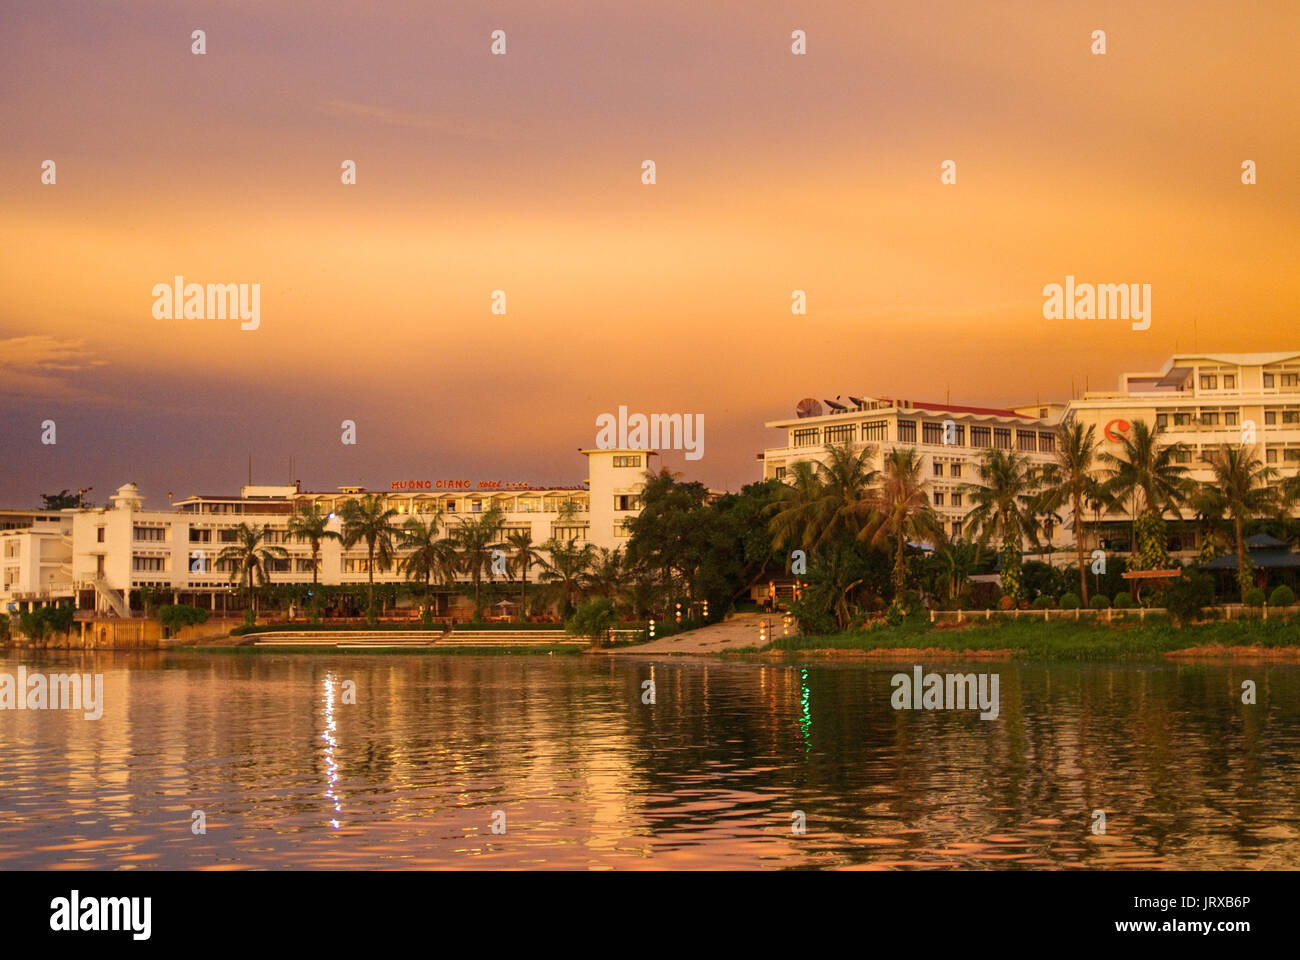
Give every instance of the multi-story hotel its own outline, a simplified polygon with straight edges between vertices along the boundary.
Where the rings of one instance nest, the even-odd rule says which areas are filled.
[[[1096,438],[1106,452],[1117,453],[1123,448],[1123,437],[1138,420],[1161,427],[1163,443],[1184,445],[1176,460],[1188,468],[1187,476],[1200,483],[1213,478],[1205,459],[1214,446],[1247,444],[1256,447],[1257,455],[1283,477],[1293,476],[1300,467],[1300,352],[1271,353],[1182,353],[1172,356],[1158,372],[1124,373],[1116,391],[1088,391],[1068,405],[1067,418],[1095,426]],[[1104,546],[1122,552],[1130,549],[1130,514],[1096,512],[1093,522],[1099,524],[1098,539]],[[1199,532],[1190,511],[1184,510],[1185,522],[1169,521],[1170,552],[1187,554],[1199,548]]]
[[[786,444],[760,453],[764,478],[784,478],[793,462],[826,459],[828,444],[850,442],[857,450],[869,444],[877,448],[872,467],[880,469],[884,454],[895,447],[912,447],[919,451],[933,504],[953,537],[960,534],[971,504],[963,501],[960,485],[974,481],[973,466],[987,448],[1021,451],[1035,465],[1054,460],[1054,424],[1076,422],[1094,425],[1101,450],[1114,454],[1123,449],[1123,437],[1138,420],[1161,426],[1163,443],[1184,445],[1176,459],[1187,467],[1190,480],[1207,481],[1213,476],[1204,459],[1215,445],[1256,445],[1259,457],[1285,477],[1294,476],[1300,465],[1300,352],[1247,354],[1177,353],[1157,372],[1122,373],[1117,391],[1088,391],[1067,403],[1038,403],[1008,410],[902,400],[849,397],[849,403],[828,400],[828,413],[815,400],[802,401],[796,418],[770,421],[766,426],[786,431]],[[1093,516],[1086,518],[1085,542],[1121,553],[1130,549],[1132,515],[1122,510],[1107,512],[1092,504]],[[1200,532],[1188,510],[1184,522],[1169,521],[1169,550],[1187,556],[1198,550]],[[1053,545],[1073,540],[1074,533],[1057,527],[1052,536]]]
[[[959,536],[972,505],[962,486],[979,480],[975,469],[983,452],[989,449],[1015,450],[1038,466],[1054,461],[1055,427],[1066,409],[1062,403],[1039,403],[1011,410],[897,399],[850,397],[847,405],[831,400],[828,414],[814,401],[803,401],[795,418],[770,421],[765,426],[786,431],[786,444],[760,453],[764,478],[784,479],[796,461],[825,462],[829,445],[849,443],[854,450],[873,447],[872,468],[881,471],[885,454],[898,447],[914,448],[919,455],[930,498],[951,537]],[[1053,530],[1053,542],[1062,540],[1061,532]]]
[[[239,496],[190,496],[164,509],[149,509],[134,483],[121,486],[105,507],[41,511],[2,511],[0,519],[0,603],[11,608],[70,598],[80,607],[128,615],[134,594],[146,587],[170,591],[187,602],[217,606],[219,596],[228,593],[232,576],[229,563],[217,559],[222,550],[234,543],[240,523],[268,526],[267,543],[285,548],[289,558],[270,562],[271,579],[277,583],[311,583],[313,573],[309,546],[288,535],[288,520],[298,507],[317,502],[339,532],[342,503],[374,491],[382,494],[399,524],[412,517],[427,521],[440,514],[443,531],[453,530],[462,517],[473,518],[496,508],[503,515],[502,541],[516,530],[528,530],[536,545],[552,538],[614,549],[627,543],[626,521],[640,511],[640,496],[653,450],[584,449],[590,475],[582,486],[537,488],[521,484],[445,481],[400,482],[383,492],[350,485],[331,492],[304,492],[296,485],[243,487]],[[319,582],[329,585],[367,583],[367,555],[364,543],[349,549],[330,539],[321,544]],[[403,578],[395,567],[375,571],[376,582],[397,582]]]

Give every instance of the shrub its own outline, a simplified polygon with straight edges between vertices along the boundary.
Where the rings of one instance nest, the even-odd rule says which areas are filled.
[[[1011,610],[1016,608],[1015,598],[1009,594],[1005,594],[998,600],[998,609],[1005,611]]]
[[[596,597],[579,605],[574,613],[565,625],[566,632],[572,635],[592,638],[598,644],[605,641],[609,629],[617,619],[613,601],[606,597]]]
[[[19,630],[32,639],[38,641],[44,638],[47,633],[66,633],[74,621],[75,609],[69,606],[40,607],[31,612],[20,612],[19,617]]]
[[[1214,603],[1214,580],[1210,575],[1198,572],[1191,568],[1184,568],[1180,576],[1166,592],[1165,606],[1171,617],[1181,626],[1201,616],[1204,608]]]
[[[1258,588],[1254,588],[1246,591],[1241,600],[1245,605],[1253,607],[1261,607],[1265,601],[1265,594],[1263,590]]]
[[[1079,609],[1081,605],[1081,601],[1079,596],[1071,591],[1063,594],[1060,601],[1060,605],[1062,609],[1071,610]]]
[[[1032,603],[1032,607],[1035,609],[1051,609],[1055,603],[1049,596],[1039,595]]]
[[[246,609],[244,615],[244,626],[252,628],[256,623],[256,616],[254,611],[251,607]]]
[[[1293,605],[1296,601],[1296,596],[1293,590],[1287,585],[1279,585],[1272,593],[1269,599],[1270,606],[1281,607],[1287,607]]]
[[[185,626],[201,624],[207,622],[210,613],[205,609],[193,606],[180,604],[182,605],[165,605],[160,607],[158,613],[159,621],[164,627],[177,630]]]
[[[1131,609],[1134,605],[1134,601],[1129,593],[1121,591],[1116,593],[1114,599],[1113,606],[1118,609]]]
[[[1112,606],[1109,600],[1104,594],[1098,594],[1091,597],[1089,603],[1090,608],[1094,610],[1103,610],[1108,609]]]

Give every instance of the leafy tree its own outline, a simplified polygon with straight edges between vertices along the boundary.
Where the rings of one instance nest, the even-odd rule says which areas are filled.
[[[1087,606],[1089,597],[1083,527],[1085,504],[1097,498],[1099,484],[1096,475],[1099,445],[1095,435],[1095,426],[1076,422],[1058,424],[1055,430],[1055,461],[1044,468],[1039,477],[1040,490],[1036,504],[1036,511],[1052,513],[1068,505],[1075,537],[1076,555],[1082,601]]]
[[[248,593],[252,602],[251,610],[256,617],[257,601],[255,588],[270,582],[270,565],[273,560],[284,559],[289,555],[283,547],[269,543],[269,525],[250,525],[242,522],[236,529],[236,542],[219,552],[218,561],[230,562],[236,580]]]
[[[398,548],[409,552],[399,562],[398,569],[408,580],[422,582],[422,618],[426,626],[432,623],[431,586],[434,579],[444,583],[454,582],[456,563],[455,544],[448,538],[440,538],[438,514],[426,522],[414,517],[408,519],[398,534]]]
[[[1237,582],[1242,593],[1254,585],[1254,569],[1246,548],[1243,526],[1250,518],[1277,508],[1280,502],[1276,485],[1278,475],[1275,469],[1264,464],[1252,449],[1244,446],[1222,446],[1212,450],[1206,460],[1213,473],[1213,479],[1204,488],[1201,499],[1232,520],[1238,560]]]
[[[392,566],[394,557],[394,537],[396,533],[393,522],[398,515],[396,510],[385,506],[385,499],[380,494],[370,494],[359,500],[351,498],[342,505],[342,545],[349,549],[364,540],[367,549],[368,597],[367,613],[372,619],[374,615],[374,575],[377,564],[380,569],[387,570]]]
[[[1128,435],[1122,437],[1123,448],[1117,455],[1105,451],[1099,455],[1108,492],[1115,502],[1131,501],[1133,505],[1134,552],[1141,569],[1161,569],[1169,564],[1163,516],[1167,510],[1181,517],[1179,509],[1189,498],[1193,490],[1187,477],[1188,469],[1176,461],[1187,451],[1182,443],[1166,444],[1161,441],[1162,428],[1158,424],[1153,428],[1144,421],[1135,421]]]
[[[512,552],[508,564],[508,571],[520,573],[521,581],[520,606],[520,619],[527,615],[527,589],[529,573],[538,560],[538,550],[533,542],[531,530],[514,530],[507,535],[506,544]],[[566,501],[567,507],[572,501]]]
[[[204,608],[181,604],[169,604],[160,607],[158,612],[160,624],[172,630],[178,630],[185,626],[204,624],[209,619],[209,611]]]
[[[42,505],[41,510],[54,511],[84,506],[82,498],[84,491],[72,492],[67,488],[55,494],[41,494]]]
[[[936,546],[947,541],[942,523],[931,504],[921,472],[922,463],[914,448],[895,448],[885,456],[884,487],[873,500],[873,508],[878,515],[870,541],[874,547],[891,542],[894,548],[894,583],[896,594],[902,592],[906,585],[906,545],[909,540],[922,541]]]
[[[976,536],[982,545],[996,539],[1000,541],[1001,581],[1004,594],[1017,602],[1022,594],[1021,571],[1021,544],[1034,526],[1034,497],[1035,478],[1027,457],[1012,451],[993,449],[986,452],[976,468],[978,484],[963,484],[973,506],[965,521],[967,531]]]
[[[1180,627],[1201,616],[1205,607],[1212,605],[1214,601],[1214,581],[1210,575],[1196,571],[1191,568],[1184,568],[1179,577],[1168,589],[1164,602],[1168,612]]]
[[[598,596],[582,603],[565,625],[566,632],[572,635],[592,638],[598,646],[607,635],[609,628],[617,621],[613,599],[605,596]]]
[[[551,537],[542,546],[543,556],[539,556],[540,580],[555,585],[563,600],[563,611],[572,610],[574,592],[587,574],[594,556],[594,547],[588,543],[578,544],[574,537],[564,542]]]
[[[323,542],[327,540],[342,541],[342,534],[329,528],[330,518],[322,509],[318,503],[313,502],[299,507],[290,518],[288,524],[288,534],[298,541],[309,543],[311,550],[311,563],[313,576],[312,585],[314,589],[319,586],[320,549]]]
[[[493,552],[507,545],[497,541],[503,525],[503,514],[494,507],[475,519],[467,516],[459,518],[459,524],[451,533],[451,538],[460,557],[460,569],[470,576],[473,590],[475,622],[481,619],[481,604],[480,589],[482,576],[485,571],[491,579]]]

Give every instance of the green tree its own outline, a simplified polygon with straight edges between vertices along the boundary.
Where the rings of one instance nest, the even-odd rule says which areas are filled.
[[[519,616],[521,620],[526,616],[527,606],[527,590],[529,573],[538,560],[538,550],[533,542],[531,530],[520,529],[512,531],[506,536],[506,544],[512,552],[508,564],[508,570],[519,574],[521,579],[520,611]]]
[[[942,522],[931,505],[922,473],[922,462],[915,449],[899,447],[890,451],[885,457],[884,484],[879,496],[871,498],[872,509],[877,511],[878,520],[871,535],[872,546],[890,543],[894,552],[893,576],[896,596],[901,595],[906,587],[906,545],[909,540],[924,542],[936,547],[947,540]]]
[[[1117,455],[1105,451],[1099,455],[1107,488],[1114,501],[1132,503],[1135,555],[1140,569],[1161,569],[1169,564],[1163,517],[1167,510],[1181,518],[1180,508],[1191,494],[1191,485],[1187,477],[1188,469],[1177,461],[1188,452],[1182,443],[1166,444],[1161,439],[1162,429],[1158,424],[1153,428],[1144,421],[1135,421],[1130,432],[1122,437],[1123,448]]]
[[[309,543],[311,550],[311,562],[313,577],[313,595],[318,584],[321,544],[327,540],[342,541],[341,534],[329,528],[330,517],[323,512],[319,504],[313,502],[299,507],[290,518],[288,522],[288,532],[296,541]]]
[[[561,541],[551,537],[542,546],[543,556],[539,556],[540,580],[555,585],[563,599],[565,612],[572,609],[574,593],[589,569],[594,556],[594,547],[589,543],[577,544],[576,539]]]
[[[423,583],[422,597],[423,605],[422,619],[427,626],[432,622],[431,592],[432,582],[436,579],[442,582],[454,582],[456,563],[455,544],[448,538],[439,536],[439,514],[435,514],[427,522],[411,516],[399,531],[397,544],[398,550],[409,551],[399,562],[398,569],[407,580]]]
[[[1278,508],[1281,501],[1276,484],[1278,477],[1277,471],[1260,460],[1252,446],[1221,446],[1211,450],[1205,461],[1213,472],[1213,479],[1202,487],[1201,502],[1217,509],[1232,520],[1238,561],[1237,582],[1243,594],[1254,585],[1254,569],[1246,548],[1243,524],[1249,520]]]
[[[394,555],[394,539],[396,532],[393,522],[398,515],[397,511],[386,506],[385,500],[380,494],[369,494],[359,500],[350,499],[344,503],[341,511],[342,521],[342,545],[349,549],[364,540],[367,550],[367,570],[368,576],[367,615],[374,618],[374,575],[376,566],[385,571],[392,566]]]
[[[1089,605],[1087,574],[1088,566],[1083,534],[1085,503],[1098,499],[1099,483],[1096,477],[1099,449],[1094,426],[1076,422],[1058,424],[1055,430],[1055,461],[1044,468],[1039,477],[1040,491],[1036,499],[1035,510],[1039,513],[1054,513],[1068,505],[1076,543],[1076,558],[1083,606]]]
[[[286,559],[288,555],[284,547],[269,543],[271,528],[267,525],[251,525],[242,522],[235,530],[235,543],[222,549],[217,558],[219,562],[228,562],[231,566],[235,581],[248,592],[252,605],[251,609],[255,618],[257,614],[257,587],[270,583],[270,566],[273,561]]]
[[[963,485],[963,490],[968,492],[973,508],[965,519],[966,530],[983,545],[993,540],[999,541],[1002,565],[1001,582],[1004,595],[1018,601],[1023,593],[1021,578],[1021,549],[1023,541],[1033,531],[1035,476],[1027,457],[1009,450],[991,449],[984,454],[976,469],[978,483]]]
[[[473,588],[474,606],[474,621],[481,620],[480,588],[482,576],[485,571],[492,578],[493,552],[506,546],[497,541],[503,525],[503,514],[494,507],[475,519],[467,516],[459,518],[459,523],[450,536],[460,557],[460,569],[470,576]]]

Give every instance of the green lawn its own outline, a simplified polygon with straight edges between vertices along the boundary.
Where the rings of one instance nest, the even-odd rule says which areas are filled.
[[[1300,622],[1252,621],[1215,622],[1179,629],[1167,623],[1096,624],[1085,622],[1048,622],[1021,620],[968,626],[958,630],[937,630],[927,622],[911,623],[870,631],[851,631],[825,636],[777,638],[767,649],[798,651],[837,649],[874,650],[878,649],[933,648],[958,651],[1012,650],[1017,659],[1072,660],[1154,659],[1169,651],[1210,645],[1233,646],[1300,647]]]

